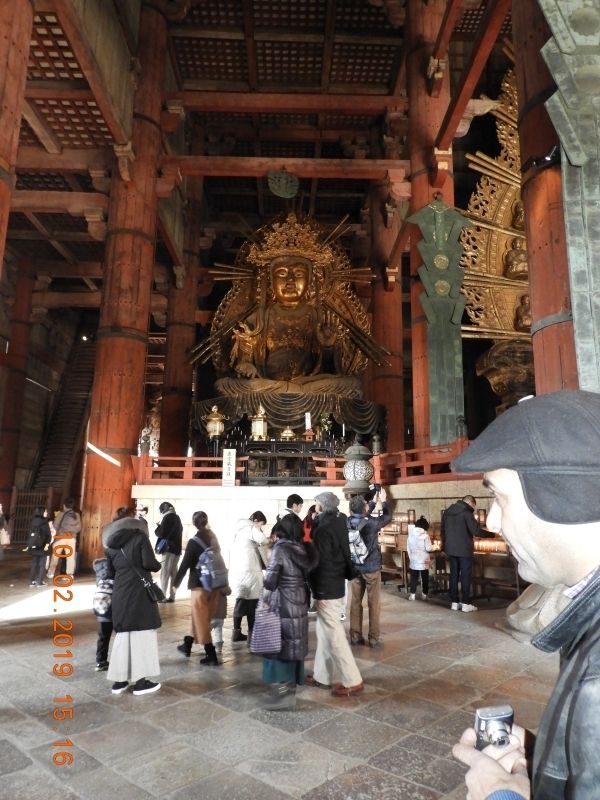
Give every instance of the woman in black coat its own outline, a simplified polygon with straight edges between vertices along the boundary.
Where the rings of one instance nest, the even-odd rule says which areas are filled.
[[[102,538],[108,563],[107,576],[114,579],[112,599],[112,616],[115,635],[107,678],[113,681],[112,694],[120,694],[127,691],[130,682],[134,682],[133,695],[151,694],[161,688],[161,684],[147,679],[148,675],[157,676],[160,671],[156,630],[162,625],[157,603],[152,601],[143,584],[143,580],[152,581],[151,573],[160,570],[160,564],[156,559],[149,541],[147,528],[143,522],[135,518],[133,509],[124,507],[118,509],[112,522],[104,529]]]
[[[279,610],[282,633],[282,648],[276,657],[265,657],[263,665],[263,681],[272,685],[272,692],[266,702],[267,707],[274,709],[287,709],[295,707],[296,685],[304,683],[304,660],[308,651],[308,593],[307,580],[308,572],[318,563],[315,551],[310,543],[304,543],[302,521],[294,514],[288,514],[275,524],[272,533],[276,539],[267,568],[263,587],[271,592],[269,600]]]
[[[29,541],[27,549],[32,560],[30,569],[29,582],[30,587],[39,587],[47,584],[43,579],[46,571],[46,563],[48,555],[48,546],[52,537],[47,517],[48,513],[46,509],[42,507],[36,507],[30,526],[30,532]]]

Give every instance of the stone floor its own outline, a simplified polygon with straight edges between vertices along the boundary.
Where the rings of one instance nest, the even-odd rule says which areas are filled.
[[[189,601],[184,592],[174,605],[162,606],[163,624],[159,634],[162,690],[150,696],[112,696],[106,674],[94,672],[95,619],[90,609],[93,584],[90,576],[77,577],[72,600],[53,599],[51,588],[28,589],[26,577],[28,557],[10,551],[0,566],[0,798],[38,800],[188,799],[281,800],[292,797],[308,800],[464,800],[463,768],[451,758],[451,745],[472,721],[475,707],[511,701],[518,723],[535,728],[555,679],[558,657],[544,655],[514,640],[494,626],[504,617],[500,604],[482,602],[479,613],[452,613],[442,595],[425,602],[410,602],[390,583],[383,590],[382,626],[385,645],[380,652],[358,647],[355,654],[366,686],[363,696],[338,700],[322,689],[305,687],[298,690],[298,707],[294,713],[262,710],[261,660],[249,654],[245,646],[224,644],[222,667],[200,667],[195,653],[187,660],[174,649],[188,629]],[[53,653],[67,650],[66,640],[56,647],[52,641],[54,620],[72,621],[72,658],[54,658]],[[53,709],[64,705],[53,698],[70,695],[74,718],[63,722],[53,719]],[[63,678],[52,675],[52,664],[73,663],[75,673]],[[51,756],[64,750],[74,755],[72,766],[55,766]],[[55,746],[55,742],[69,738],[73,746]],[[314,625],[311,621],[311,656],[314,652]],[[230,618],[226,624],[226,640],[230,639]]]

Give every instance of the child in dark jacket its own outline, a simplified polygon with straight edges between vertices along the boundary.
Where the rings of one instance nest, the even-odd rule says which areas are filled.
[[[106,671],[109,665],[108,656],[109,642],[113,631],[112,612],[112,603],[113,579],[109,577],[108,562],[106,558],[100,558],[93,561],[93,567],[96,577],[96,589],[93,599],[93,608],[97,618],[98,626],[98,632],[95,671]]]

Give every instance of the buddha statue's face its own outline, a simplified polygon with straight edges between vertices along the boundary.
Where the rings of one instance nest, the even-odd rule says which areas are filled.
[[[275,301],[281,305],[291,307],[298,305],[305,297],[308,291],[310,279],[310,267],[306,262],[292,258],[279,262],[272,267],[272,288]]]

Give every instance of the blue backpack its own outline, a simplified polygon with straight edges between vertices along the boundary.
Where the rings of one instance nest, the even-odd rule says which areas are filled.
[[[199,583],[204,590],[209,592],[214,590],[224,588],[228,586],[228,571],[222,556],[220,550],[206,546],[199,536],[192,537],[203,549],[198,559],[195,567],[197,572]]]

